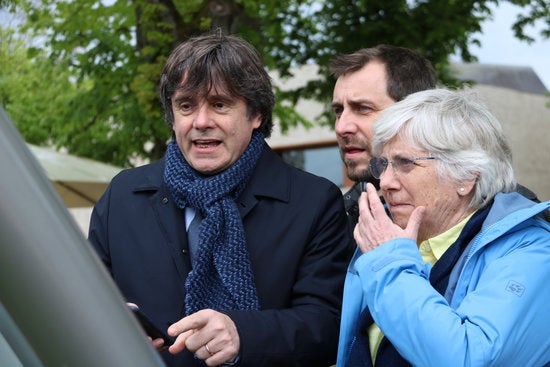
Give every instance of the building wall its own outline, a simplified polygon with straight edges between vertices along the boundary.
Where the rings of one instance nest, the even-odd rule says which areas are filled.
[[[478,85],[468,90],[477,94],[480,98],[490,109],[500,121],[512,147],[513,165],[518,182],[534,191],[541,200],[550,200],[550,143],[550,109],[547,105],[550,101],[548,96],[520,92],[510,89],[482,85]]]

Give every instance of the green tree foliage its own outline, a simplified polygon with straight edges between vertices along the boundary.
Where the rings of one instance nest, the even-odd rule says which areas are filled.
[[[312,63],[319,64],[321,78],[302,87],[288,91],[277,90],[278,98],[276,113],[284,128],[300,123],[309,124],[291,108],[299,98],[315,98],[328,104],[333,83],[328,70],[329,60],[335,55],[382,43],[394,44],[414,48],[426,55],[436,66],[440,80],[447,85],[457,85],[448,70],[449,55],[458,53],[464,61],[476,61],[468,46],[480,42],[475,38],[482,22],[491,16],[490,4],[498,4],[499,0],[408,0],[341,0],[335,1],[301,0],[0,0],[0,8],[24,13],[25,19],[17,28],[19,34],[32,35],[42,48],[23,47],[11,36],[11,52],[0,57],[17,57],[18,61],[0,70],[0,94],[3,104],[27,139],[35,143],[52,143],[73,153],[120,165],[130,165],[130,158],[154,159],[163,155],[170,131],[163,122],[158,95],[158,82],[162,67],[171,49],[190,36],[213,30],[241,35],[259,49],[268,67],[283,76],[291,76],[294,66]],[[545,21],[548,26],[541,35],[548,38],[550,27],[550,4],[545,0],[507,0],[525,9],[513,27],[519,39],[531,40],[524,29],[538,20]],[[327,111],[316,123],[331,123],[332,118]]]
[[[12,119],[19,122],[18,127],[28,143],[40,144],[51,141],[50,137],[63,135],[68,126],[59,121],[66,121],[65,116],[69,114],[65,107],[78,92],[75,84],[70,81],[70,75],[64,63],[52,63],[45,52],[35,49],[28,49],[25,42],[9,30],[1,30],[2,45],[0,49],[0,103],[5,106]]]

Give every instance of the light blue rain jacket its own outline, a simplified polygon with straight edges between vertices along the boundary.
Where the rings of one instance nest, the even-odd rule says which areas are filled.
[[[337,367],[345,367],[358,315],[368,305],[375,321],[403,357],[415,366],[541,366],[550,361],[550,224],[534,216],[550,207],[550,202],[537,204],[516,193],[497,195],[479,234],[471,241],[452,272],[445,298],[429,284],[430,264],[424,264],[415,242],[410,239],[401,238],[392,240],[372,251],[362,254],[358,249],[348,269],[345,285]]]

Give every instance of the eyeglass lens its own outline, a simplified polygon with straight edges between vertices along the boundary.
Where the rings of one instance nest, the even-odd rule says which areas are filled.
[[[396,156],[390,161],[383,157],[373,157],[370,162],[369,165],[372,174],[375,178],[379,179],[384,172],[387,168],[390,163],[396,173],[408,173],[413,170],[415,165],[415,161],[420,160],[432,160],[437,158],[435,157],[425,157],[407,158]]]

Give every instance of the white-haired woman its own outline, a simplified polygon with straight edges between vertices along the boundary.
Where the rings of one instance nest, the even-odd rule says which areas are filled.
[[[338,366],[441,366],[542,366],[550,360],[550,224],[537,216],[550,207],[550,202],[535,203],[514,192],[515,182],[511,159],[511,151],[498,120],[473,96],[443,89],[434,89],[413,94],[383,111],[374,127],[374,155],[370,167],[373,175],[379,178],[384,205],[370,183],[360,199],[360,218],[354,233],[358,248],[349,266],[345,286],[338,360]]]

